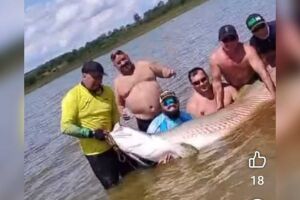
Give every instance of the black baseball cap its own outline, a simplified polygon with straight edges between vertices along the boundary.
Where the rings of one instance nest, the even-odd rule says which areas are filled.
[[[81,73],[100,73],[102,75],[106,75],[106,73],[104,71],[103,67],[100,63],[93,61],[89,61],[84,63],[81,71],[83,72]]]
[[[234,26],[232,25],[225,25],[223,26],[219,29],[219,41],[221,41],[225,38],[229,36],[239,37],[238,36],[237,32]]]
[[[254,13],[250,15],[249,15],[247,19],[246,20],[246,24],[249,30],[253,31],[257,25],[259,25],[263,23],[266,23],[264,18],[259,14],[255,13]]]

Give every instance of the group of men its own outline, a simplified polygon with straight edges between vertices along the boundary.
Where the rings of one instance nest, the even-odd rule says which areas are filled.
[[[166,131],[194,118],[213,113],[233,102],[239,89],[246,84],[250,84],[259,77],[273,96],[275,98],[275,86],[267,69],[275,66],[275,22],[267,23],[261,15],[253,14],[248,17],[246,23],[253,36],[250,41],[250,45],[241,43],[235,27],[231,25],[222,26],[219,31],[219,38],[220,46],[210,55],[210,67],[212,75],[212,83],[210,83],[208,74],[200,67],[193,68],[187,74],[194,91],[187,104],[186,112],[181,110],[178,98],[173,91],[162,91],[156,78],[171,78],[177,74],[174,70],[156,62],[148,61],[141,61],[133,62],[125,52],[118,50],[111,54],[111,61],[119,73],[114,82],[114,91],[108,86],[102,85],[102,79],[105,74],[102,66],[99,62],[90,61],[83,64],[82,71],[82,81],[70,90],[65,96],[62,101],[61,132],[79,138],[82,149],[94,172],[106,190],[119,182],[120,178],[133,169],[130,162],[120,162],[117,154],[105,140],[106,136],[121,118],[128,119],[132,114],[136,119],[139,130],[152,134]],[[222,77],[227,82],[223,82]]]

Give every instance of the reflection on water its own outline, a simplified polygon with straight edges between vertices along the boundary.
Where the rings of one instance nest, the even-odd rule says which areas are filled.
[[[250,120],[233,134],[227,138],[202,151],[195,157],[174,161],[170,164],[153,169],[135,172],[126,177],[120,185],[108,192],[111,199],[244,199],[249,194],[259,193],[269,199],[275,199],[264,193],[257,186],[249,190],[251,180],[249,176],[263,174],[267,177],[266,183],[271,183],[270,172],[263,171],[248,171],[247,166],[247,158],[257,149],[263,151],[272,161],[275,153],[271,151],[274,143],[274,105],[267,105],[258,112],[256,117]],[[59,131],[60,109],[60,102],[66,91],[80,80],[80,68],[63,76],[30,94],[26,95],[25,116],[25,155],[24,159],[25,199],[31,200],[36,199],[67,199],[78,200],[87,199],[91,200],[107,198],[107,194],[97,180],[80,150],[76,139],[62,135]],[[220,26],[226,23],[232,23],[237,27],[242,41],[248,40],[250,34],[246,28],[244,19],[252,12],[260,13],[270,20],[275,18],[275,0],[260,0],[245,1],[237,0],[226,0],[226,4],[220,0],[211,0],[198,7],[180,16],[119,48],[128,52],[133,59],[150,58],[157,60],[174,68],[178,75],[175,79],[159,80],[163,88],[176,91],[184,108],[191,91],[187,77],[187,71],[196,66],[203,65],[207,70],[207,57],[217,43],[217,32]],[[108,75],[104,80],[105,84],[112,85],[112,78],[116,75],[108,55],[96,59],[103,64]]]

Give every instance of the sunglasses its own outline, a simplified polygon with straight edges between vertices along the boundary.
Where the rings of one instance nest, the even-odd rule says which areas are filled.
[[[254,33],[266,27],[266,25],[267,24],[263,23],[258,25],[251,31]]]
[[[221,41],[224,43],[235,41],[237,38],[236,36],[231,35],[226,37]]]
[[[208,80],[206,79],[208,78],[204,77],[198,81],[192,82],[192,85],[195,86],[199,85],[202,81],[202,83]]]
[[[169,106],[173,104],[177,104],[178,101],[177,100],[175,97],[169,97],[163,100],[163,105],[165,106]]]

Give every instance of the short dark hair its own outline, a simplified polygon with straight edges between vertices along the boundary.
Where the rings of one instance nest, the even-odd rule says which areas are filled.
[[[125,52],[121,50],[118,50],[113,53],[111,53],[111,61],[114,61],[117,55],[124,55],[125,53]]]
[[[190,83],[192,83],[191,77],[195,75],[197,71],[201,70],[199,71],[202,71],[207,77],[207,74],[203,68],[199,67],[196,67],[192,69],[188,72],[188,78]]]

